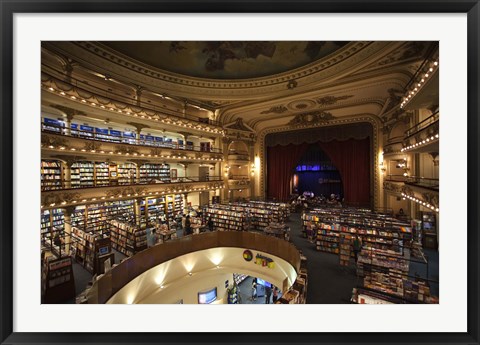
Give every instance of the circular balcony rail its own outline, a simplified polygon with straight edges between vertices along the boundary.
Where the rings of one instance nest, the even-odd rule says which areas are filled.
[[[104,304],[116,293],[131,281],[148,270],[158,265],[183,255],[211,248],[226,247],[242,248],[259,251],[276,256],[290,263],[298,274],[300,270],[300,264],[301,262],[300,253],[293,244],[282,239],[252,232],[236,231],[217,231],[213,232],[191,235],[163,243],[147,249],[127,259],[107,272],[94,282],[87,296],[88,303],[95,304]]]

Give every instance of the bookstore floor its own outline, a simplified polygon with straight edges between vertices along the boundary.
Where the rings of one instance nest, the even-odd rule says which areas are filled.
[[[298,249],[300,249],[307,258],[307,262],[309,275],[309,288],[307,292],[307,304],[342,304],[349,303],[352,295],[352,290],[357,284],[356,270],[352,260],[352,266],[349,267],[339,266],[338,255],[317,251],[314,245],[302,236],[302,223],[299,213],[291,213],[289,223],[291,234],[291,239]],[[438,252],[431,250],[423,250],[429,259],[428,271],[425,265],[411,265],[410,274],[433,280],[438,281],[439,270],[438,265]],[[74,263],[73,267],[74,271],[76,290],[77,294],[82,292],[92,278],[91,274],[79,265]],[[257,301],[249,301],[251,290],[251,276],[240,284],[240,291],[242,295],[242,303],[246,303],[265,304],[264,298],[258,298]],[[115,256],[115,263],[119,263],[126,256],[114,250]],[[438,295],[438,286],[432,286],[432,293]],[[179,237],[183,234],[180,230],[177,233]],[[76,303],[72,299],[66,303]]]

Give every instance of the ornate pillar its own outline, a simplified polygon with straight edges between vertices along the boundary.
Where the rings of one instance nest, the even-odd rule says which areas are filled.
[[[71,232],[72,234],[71,225],[71,216],[74,211],[75,207],[76,206],[68,206],[64,208],[63,207],[64,218],[64,222],[65,240],[64,238],[65,244],[65,252],[68,256],[70,252],[70,245],[72,241],[71,238]]]
[[[135,222],[137,226],[139,226],[141,222],[141,217],[140,202],[141,198],[135,198],[134,201],[134,206]],[[145,209],[147,209],[147,201],[145,198]],[[147,211],[145,211],[145,216],[147,213]],[[145,222],[147,222],[147,219],[145,219]]]
[[[151,127],[145,124],[138,123],[132,122],[131,122],[126,123],[134,127],[135,127],[136,131],[136,144],[139,145],[140,143],[140,138],[141,130],[145,128],[149,128]]]
[[[140,166],[146,163],[148,161],[135,159],[130,161],[136,164],[136,177],[134,182],[137,184],[141,183],[140,170]]]

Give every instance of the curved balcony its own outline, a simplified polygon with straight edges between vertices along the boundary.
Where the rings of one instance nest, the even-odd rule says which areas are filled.
[[[224,184],[219,177],[209,177],[207,182],[204,178],[196,180],[187,180],[193,178],[180,178],[179,182],[161,183],[138,183],[123,185],[100,186],[96,187],[62,189],[41,191],[41,203],[42,209],[56,208],[62,207],[96,203],[104,201],[110,201],[127,200],[144,196],[151,196],[178,193],[198,192],[221,189],[224,189]]]
[[[399,137],[394,137],[389,139],[383,148],[383,152],[384,156],[389,155],[401,154],[402,152],[401,151],[403,147],[403,136],[397,136]]]
[[[229,164],[234,165],[241,165],[248,164],[250,160],[250,159],[249,155],[247,151],[239,151],[229,150],[228,155],[228,160]]]
[[[116,303],[137,303],[129,296],[134,296],[140,300],[160,289],[160,283],[168,289],[168,273],[161,276],[162,280],[158,282],[158,274],[148,274],[158,266],[185,255],[216,248],[243,248],[235,259],[239,261],[238,268],[234,268],[237,273],[245,272],[247,273],[254,272],[256,276],[265,278],[281,288],[285,291],[292,286],[299,271],[301,261],[300,254],[293,244],[282,239],[251,232],[231,231],[219,231],[187,236],[160,244],[145,250],[131,257],[98,278],[86,294],[87,302],[91,304],[101,304],[109,302]],[[261,252],[278,258],[287,263],[291,266],[294,277],[290,276],[283,270],[255,265],[254,260],[246,262],[241,254],[244,249]],[[224,261],[233,258],[219,252],[211,256],[211,270],[220,269]],[[197,272],[194,265],[190,267],[184,267],[184,276],[192,272],[196,275],[208,274],[207,268],[201,266]],[[141,279],[146,282],[140,289],[130,285],[125,289],[127,285],[139,277],[145,277],[149,279]],[[141,297],[136,294],[141,293]],[[114,295],[115,299],[111,300]]]
[[[185,177],[178,177],[174,179],[139,178],[136,182],[133,178],[129,181],[125,179],[121,180],[93,180],[91,185],[74,185],[78,180],[74,181],[70,180],[54,180],[55,184],[48,183],[53,180],[43,180],[41,187],[41,192],[59,190],[70,190],[96,188],[125,186],[143,186],[161,184],[181,184],[186,183],[207,182],[222,181],[221,176],[207,176],[205,177],[191,176]]]
[[[109,134],[98,133],[77,129],[68,129],[62,126],[42,123],[42,132],[51,135],[57,135],[74,138],[78,138],[91,141],[96,141],[109,143],[154,148],[158,148],[174,150],[189,151],[207,153],[213,153],[222,154],[222,150],[218,148],[211,148],[207,150],[200,146],[195,146],[184,144],[172,143],[156,141],[152,138],[151,140],[145,139],[139,139],[128,137],[122,137]]]
[[[242,189],[246,188],[250,186],[250,179],[248,175],[230,175],[228,181],[228,188],[231,189]]]
[[[163,109],[161,105],[157,106],[143,102],[139,105],[136,99],[117,93],[105,86],[105,89],[93,85],[70,76],[71,83],[66,83],[65,81],[48,74],[43,71],[41,77],[42,89],[50,93],[66,97],[83,105],[92,105],[93,102],[97,105],[104,105],[105,110],[111,108],[116,112],[121,111],[127,115],[136,118],[134,116],[153,119],[172,118],[172,122],[179,121],[184,121],[190,123],[193,127],[201,131],[206,130],[214,134],[224,133],[220,123],[206,118],[202,118],[186,114],[180,116],[176,113]]]
[[[438,152],[439,130],[439,113],[437,112],[432,115],[426,119],[412,127],[405,132],[405,138],[403,141],[403,145],[402,152]]]

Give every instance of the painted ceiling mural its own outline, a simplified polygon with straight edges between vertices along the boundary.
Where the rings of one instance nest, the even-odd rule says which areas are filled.
[[[243,79],[267,76],[280,73],[303,66],[328,55],[347,44],[347,41],[157,41],[104,41],[99,43],[143,63],[163,70],[193,77],[217,79]]]

